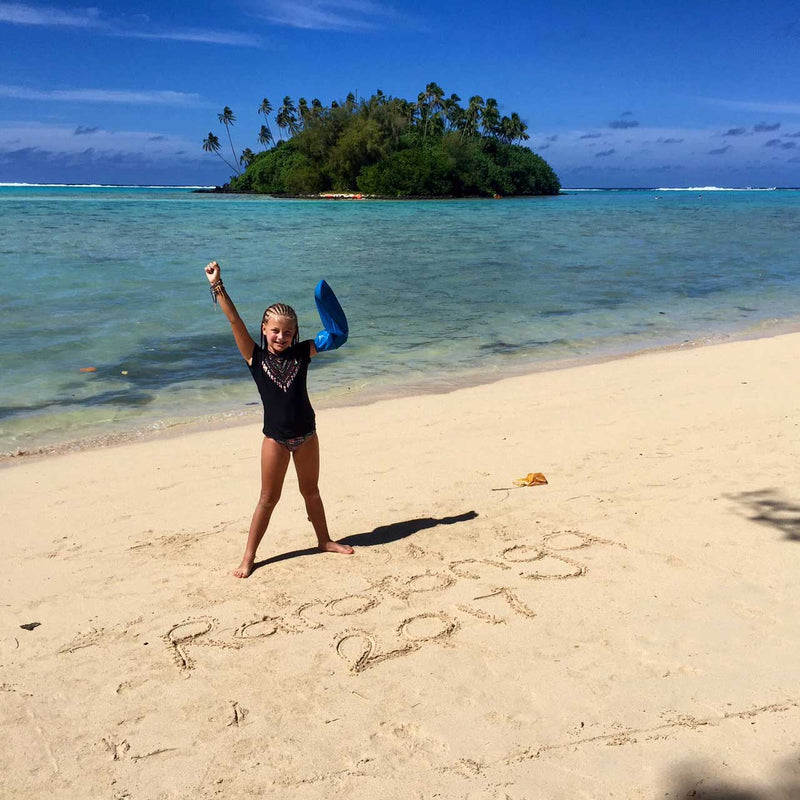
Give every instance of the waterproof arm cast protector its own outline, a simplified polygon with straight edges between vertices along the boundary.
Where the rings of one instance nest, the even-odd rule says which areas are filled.
[[[315,349],[319,352],[336,349],[347,341],[349,330],[346,316],[333,291],[325,280],[320,280],[315,289],[315,301],[324,329],[317,334],[314,340]]]

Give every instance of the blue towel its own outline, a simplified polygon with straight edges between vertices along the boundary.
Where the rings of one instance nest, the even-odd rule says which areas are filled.
[[[346,316],[333,291],[325,280],[320,280],[315,289],[315,301],[324,329],[317,334],[314,340],[315,347],[318,352],[337,349],[347,341],[349,330]]]

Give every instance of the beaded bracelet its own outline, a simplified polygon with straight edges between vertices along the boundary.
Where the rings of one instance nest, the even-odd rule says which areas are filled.
[[[217,302],[217,297],[224,292],[224,285],[221,279],[210,285],[210,291],[213,303],[216,305],[218,301]]]

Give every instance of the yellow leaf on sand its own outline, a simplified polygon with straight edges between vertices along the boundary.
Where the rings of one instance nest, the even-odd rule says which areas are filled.
[[[533,486],[547,484],[548,482],[544,474],[540,472],[526,474],[525,477],[514,480],[513,482],[515,486]]]

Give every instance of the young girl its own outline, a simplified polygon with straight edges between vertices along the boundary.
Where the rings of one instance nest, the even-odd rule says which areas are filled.
[[[351,554],[354,548],[331,540],[318,487],[319,467],[319,445],[315,427],[315,415],[307,394],[306,379],[309,361],[320,351],[338,348],[347,339],[347,321],[330,287],[322,280],[316,289],[315,298],[325,327],[314,339],[300,342],[296,313],[290,306],[275,303],[266,309],[262,319],[260,345],[252,339],[222,283],[219,263],[213,261],[204,268],[215,301],[219,303],[229,322],[238,348],[250,369],[264,404],[264,437],[261,448],[261,492],[251,523],[243,559],[232,575],[246,579],[252,571],[257,549],[266,530],[273,510],[279,499],[290,458],[294,461],[301,493],[321,551]]]

